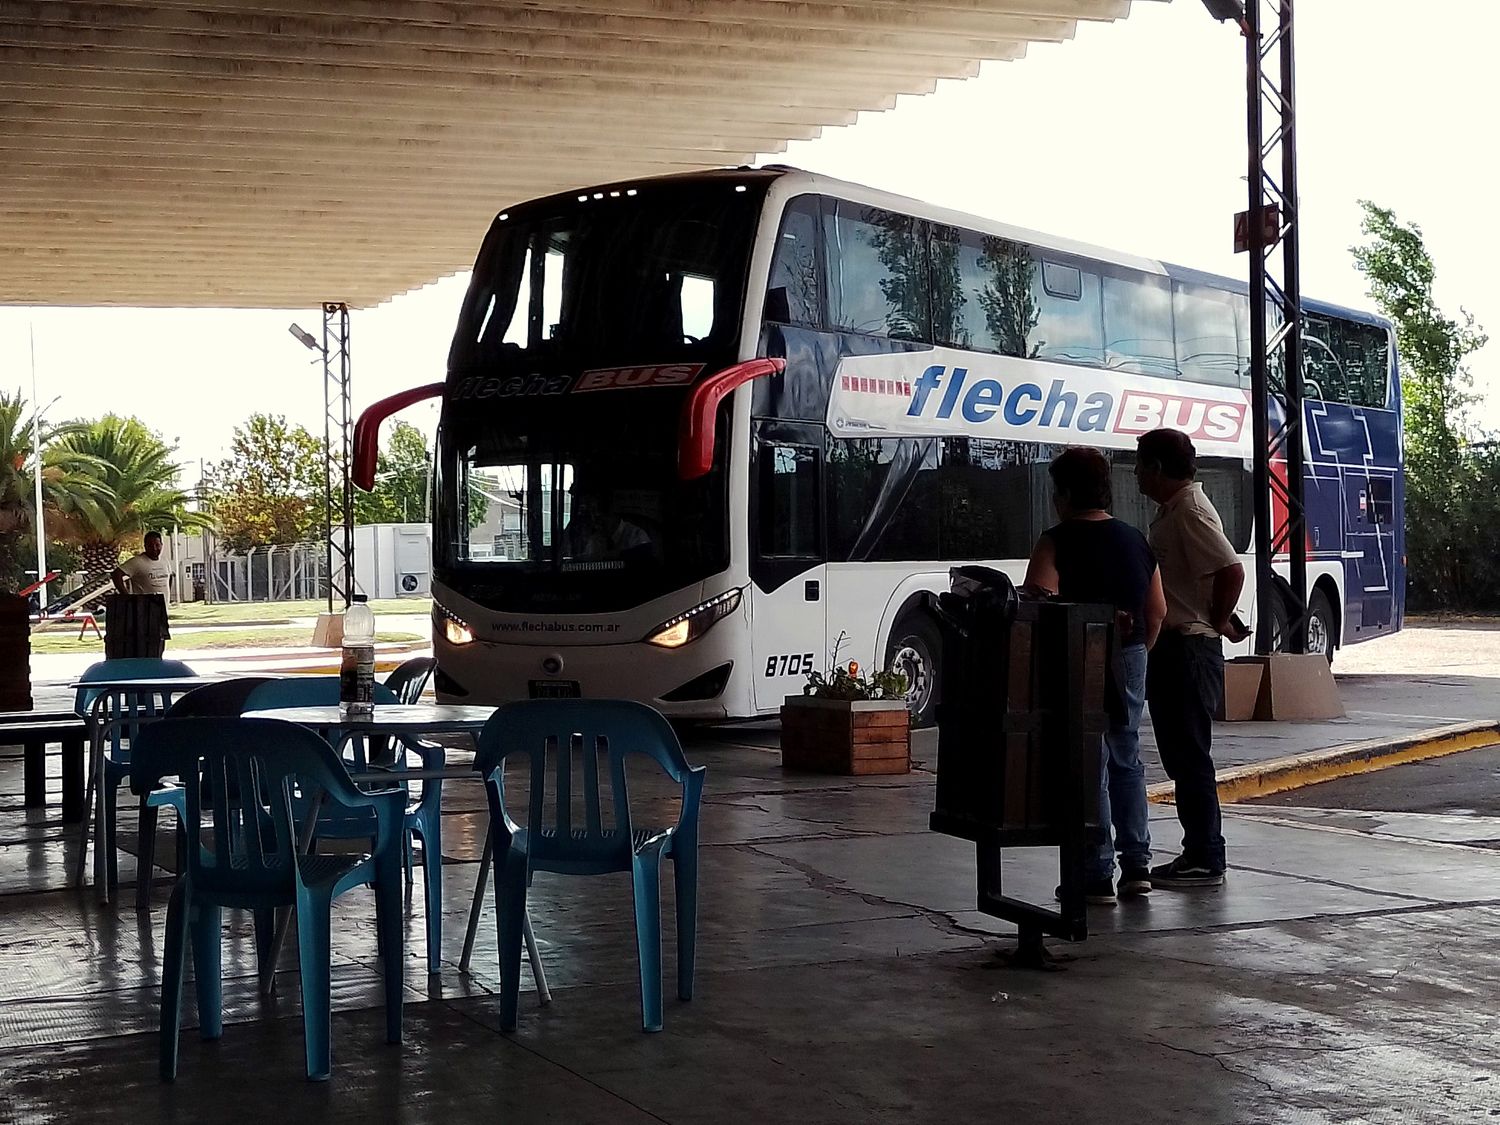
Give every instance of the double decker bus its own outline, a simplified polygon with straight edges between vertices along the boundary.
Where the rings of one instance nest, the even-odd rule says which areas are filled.
[[[947,588],[952,564],[984,562],[1020,578],[1036,536],[1053,521],[1046,464],[1066,444],[1098,446],[1114,461],[1116,514],[1144,528],[1152,508],[1133,486],[1132,459],[1137,435],[1161,425],[1189,432],[1200,453],[1199,477],[1248,565],[1240,616],[1254,624],[1249,301],[1244,283],[1012,227],[785,167],[644,179],[545,197],[499,213],[480,250],[451,349],[435,455],[433,593],[438,695],[445,700],[493,703],[545,695],[636,698],[680,719],[726,719],[768,714],[836,659],[905,670],[917,721],[932,719],[938,643],[921,595]],[[1367,313],[1305,301],[1309,649],[1322,653],[1400,628],[1404,581],[1399,384],[1391,325]]]

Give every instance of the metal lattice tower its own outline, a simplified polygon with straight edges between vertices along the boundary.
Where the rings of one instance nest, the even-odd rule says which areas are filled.
[[[326,302],[322,305],[323,321],[322,349],[324,369],[325,423],[325,499],[324,522],[329,611],[348,607],[354,593],[353,496],[350,472],[352,453],[352,422],[350,368],[350,317],[348,305],[343,302]]]
[[[1303,409],[1302,347],[1299,248],[1300,219],[1297,177],[1293,0],[1247,0],[1243,29],[1246,35],[1250,278],[1257,604],[1256,652],[1284,651],[1304,651],[1307,596],[1307,537],[1304,498],[1305,415]],[[1276,577],[1272,560],[1284,551],[1289,555],[1289,584]],[[1273,624],[1280,617],[1289,621],[1285,637],[1275,638]],[[1281,406],[1281,419],[1271,418],[1270,400]],[[1261,221],[1270,207],[1276,221]]]

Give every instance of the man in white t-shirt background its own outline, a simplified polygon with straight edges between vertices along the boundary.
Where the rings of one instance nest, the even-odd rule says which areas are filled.
[[[159,532],[151,531],[144,536],[144,550],[115,569],[111,576],[118,592],[124,594],[161,594],[164,598],[168,596],[172,571],[171,564],[162,558],[163,538]]]

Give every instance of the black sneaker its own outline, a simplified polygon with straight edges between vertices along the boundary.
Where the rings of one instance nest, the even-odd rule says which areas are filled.
[[[1151,872],[1144,868],[1122,869],[1116,892],[1119,898],[1143,896],[1150,893],[1152,887]]]
[[[1193,860],[1186,856],[1180,856],[1169,863],[1152,868],[1150,872],[1150,880],[1153,888],[1177,889],[1221,886],[1224,882],[1224,868],[1212,867],[1202,862]]]
[[[1109,878],[1095,880],[1090,880],[1085,883],[1085,899],[1088,904],[1114,906],[1117,902],[1113,883]],[[1059,884],[1054,890],[1054,898],[1060,902],[1062,898],[1062,888]]]

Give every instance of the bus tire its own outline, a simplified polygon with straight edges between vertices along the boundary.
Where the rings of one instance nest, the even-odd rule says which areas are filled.
[[[1305,626],[1303,651],[1319,653],[1332,665],[1336,643],[1336,619],[1327,595],[1320,589],[1315,588],[1309,595],[1307,620]],[[1274,603],[1272,622],[1272,652],[1290,652],[1291,648],[1287,641],[1290,629],[1289,614],[1279,598]]]
[[[886,666],[907,676],[908,684],[908,704],[913,727],[929,727],[935,724],[938,698],[938,654],[940,650],[940,634],[936,623],[927,614],[918,612],[900,617],[892,630],[887,647]]]
[[[1323,654],[1331,666],[1336,648],[1336,620],[1330,601],[1323,590],[1315,588],[1309,595],[1305,642],[1305,652]]]

